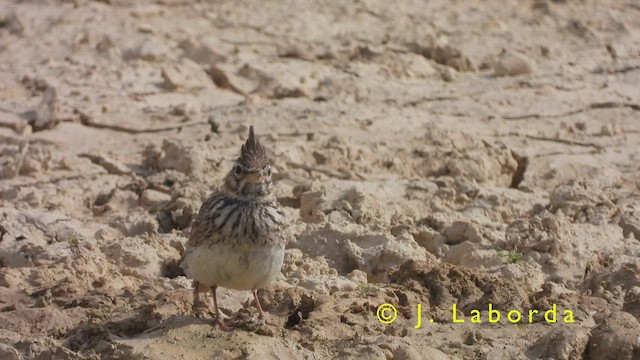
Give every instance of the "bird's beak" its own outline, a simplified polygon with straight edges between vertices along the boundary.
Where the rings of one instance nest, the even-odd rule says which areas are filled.
[[[260,173],[251,173],[253,174],[248,174],[246,177],[246,182],[255,184],[264,183],[266,182],[267,178]]]

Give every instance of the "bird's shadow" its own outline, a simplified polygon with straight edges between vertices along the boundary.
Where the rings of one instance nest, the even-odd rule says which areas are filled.
[[[208,325],[213,327],[213,319],[206,319],[193,316],[181,315],[173,315],[164,320],[160,323],[143,331],[135,336],[133,338],[144,339],[149,339],[165,335],[169,331],[178,329],[194,325]]]

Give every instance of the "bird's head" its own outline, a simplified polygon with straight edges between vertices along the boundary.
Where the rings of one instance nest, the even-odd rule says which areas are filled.
[[[255,137],[253,126],[250,126],[248,138],[241,148],[240,154],[226,178],[225,183],[226,189],[237,196],[241,197],[256,198],[270,195],[273,188],[271,174],[271,167],[266,152],[264,148]]]

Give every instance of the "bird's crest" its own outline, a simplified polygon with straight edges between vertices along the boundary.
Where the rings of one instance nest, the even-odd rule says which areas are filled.
[[[249,134],[248,138],[241,148],[241,152],[240,156],[236,162],[246,168],[262,168],[268,164],[268,158],[265,149],[256,138],[254,134],[254,129],[252,124],[249,128]]]

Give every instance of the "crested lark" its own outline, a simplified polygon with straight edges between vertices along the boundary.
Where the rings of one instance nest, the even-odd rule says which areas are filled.
[[[261,321],[265,321],[265,316],[257,296],[257,289],[263,288],[273,281],[281,271],[287,239],[286,232],[286,217],[272,192],[271,168],[265,149],[255,137],[252,125],[249,130],[249,137],[241,148],[241,154],[225,178],[224,184],[219,191],[214,192],[202,205],[193,223],[181,265],[187,276],[193,279],[194,300],[199,302],[199,293],[210,291],[214,299],[215,322],[222,330],[231,330],[228,326],[222,322],[216,296],[216,290],[218,286],[232,289],[252,291]]]

